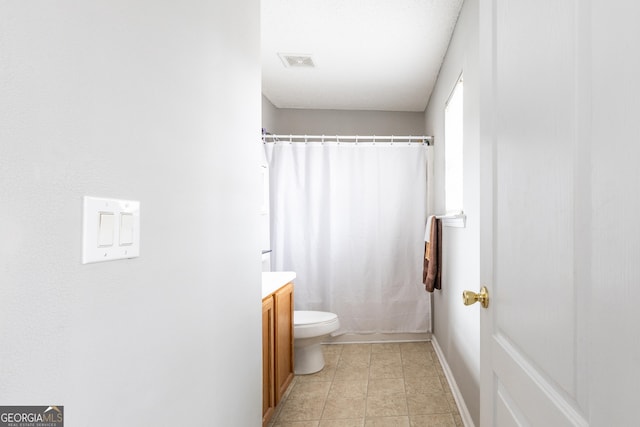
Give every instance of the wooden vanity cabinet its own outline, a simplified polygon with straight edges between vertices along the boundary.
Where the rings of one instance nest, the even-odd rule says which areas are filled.
[[[275,399],[275,392],[274,383],[275,371],[274,350],[275,346],[274,337],[275,328],[274,321],[274,302],[273,297],[263,298],[262,307],[262,346],[263,368],[263,402],[262,406],[263,422],[263,426],[266,425],[272,416],[276,406]]]
[[[263,341],[263,427],[269,422],[274,410],[293,379],[294,375],[293,316],[293,283],[288,283],[263,299],[263,329],[262,333]]]
[[[275,376],[276,386],[275,397],[277,405],[293,379],[294,375],[294,363],[293,310],[294,306],[293,299],[293,283],[288,283],[274,293],[275,319]]]

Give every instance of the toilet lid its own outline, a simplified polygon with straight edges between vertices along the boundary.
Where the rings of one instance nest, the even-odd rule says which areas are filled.
[[[328,312],[314,311],[294,311],[294,325],[298,326],[302,325],[315,324],[329,322],[333,321],[337,319],[337,315],[333,313]]]

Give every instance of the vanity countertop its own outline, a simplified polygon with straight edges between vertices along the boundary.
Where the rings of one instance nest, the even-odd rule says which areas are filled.
[[[278,290],[279,288],[295,279],[297,274],[294,272],[262,272],[262,298],[266,297]]]

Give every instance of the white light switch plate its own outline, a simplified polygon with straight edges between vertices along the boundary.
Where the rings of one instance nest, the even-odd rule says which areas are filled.
[[[99,198],[85,196],[83,202],[83,245],[82,260],[83,264],[113,260],[138,257],[140,245],[140,201]],[[113,240],[104,238],[112,233]],[[103,219],[101,229],[101,214]],[[122,215],[126,216],[123,222]],[[125,229],[121,230],[123,223]],[[109,221],[103,221],[106,217]]]

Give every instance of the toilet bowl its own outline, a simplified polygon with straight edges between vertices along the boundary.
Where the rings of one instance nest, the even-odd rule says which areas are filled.
[[[296,375],[311,374],[317,372],[323,369],[325,363],[321,345],[322,342],[327,335],[337,330],[340,326],[338,317],[335,313],[315,311],[294,311],[294,371]]]

